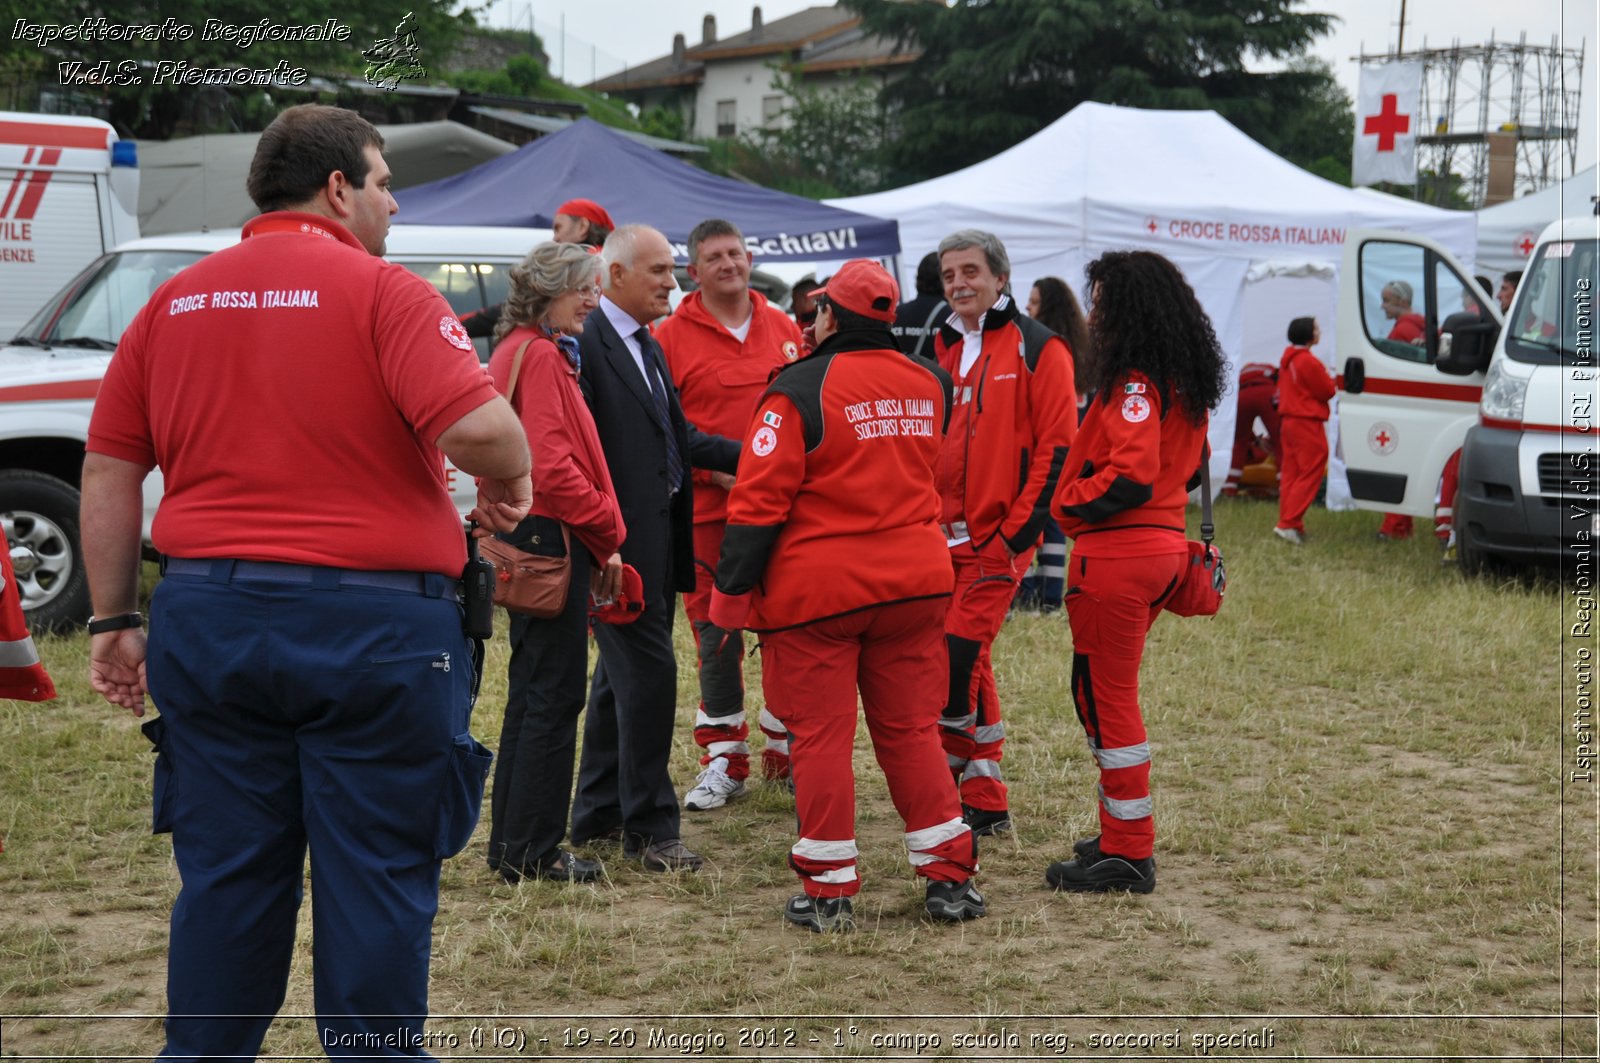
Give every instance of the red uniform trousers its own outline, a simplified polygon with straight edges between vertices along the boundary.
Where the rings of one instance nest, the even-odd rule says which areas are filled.
[[[1288,415],[1282,417],[1279,425],[1280,441],[1279,511],[1278,528],[1304,531],[1304,516],[1315,498],[1326,471],[1329,451],[1324,421],[1314,418]]]
[[[1278,387],[1274,380],[1263,378],[1240,386],[1237,399],[1234,444],[1226,485],[1235,487],[1240,484],[1244,467],[1262,459],[1256,455],[1258,441],[1253,424],[1259,417],[1266,429],[1266,452],[1282,463],[1280,427],[1280,417],[1275,402]]]
[[[1461,453],[1459,447],[1447,461],[1442,471],[1434,515],[1434,534],[1440,542],[1448,542],[1453,530],[1453,518],[1454,504],[1459,486],[1459,469]],[[1411,516],[1392,513],[1386,513],[1378,533],[1392,539],[1406,539],[1412,535],[1414,526]]]
[[[1459,470],[1462,451],[1458,448],[1447,461],[1442,472],[1438,498],[1435,509],[1435,534],[1438,539],[1447,542],[1453,533],[1454,505],[1459,486]]]
[[[999,764],[1002,758],[1005,733],[991,659],[991,645],[1003,625],[1021,577],[1028,571],[1036,547],[1008,559],[1004,540],[997,534],[979,551],[969,541],[951,549],[956,584],[944,626],[950,655],[950,683],[940,733],[950,771],[957,776],[962,803],[978,810],[1007,811],[1008,799]]]
[[[1066,602],[1073,638],[1072,691],[1075,705],[1099,769],[1101,850],[1135,860],[1152,856],[1154,834],[1152,805],[1149,788],[1150,751],[1138,699],[1138,675],[1147,633],[1161,609],[1160,604],[1188,563],[1186,552],[1125,558],[1070,558]]]
[[[738,781],[749,777],[749,729],[745,718],[743,666],[744,644],[742,632],[728,633],[709,620],[710,599],[726,524],[719,520],[694,525],[695,589],[682,597],[695,639],[701,697],[694,729],[694,741],[705,751],[699,761],[705,766],[718,757],[725,758],[727,776]],[[788,736],[783,724],[765,707],[760,711],[759,726],[768,739],[761,755],[766,779],[785,779],[789,773]]]
[[[909,858],[918,876],[947,881],[963,882],[977,870],[976,842],[963,820],[956,791],[943,767],[936,722],[944,699],[942,623],[948,601],[940,598],[879,606],[762,636],[763,686],[768,700],[789,727],[799,835],[789,858],[807,894],[816,897],[852,896],[860,890],[855,837],[855,783],[852,766],[858,690],[874,750],[903,823]]]

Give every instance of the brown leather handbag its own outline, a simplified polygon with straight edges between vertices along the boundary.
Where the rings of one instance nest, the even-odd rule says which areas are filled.
[[[493,601],[509,612],[548,620],[560,615],[566,606],[571,576],[570,537],[566,525],[561,523],[562,552],[560,557],[528,552],[497,535],[479,541],[480,556],[492,564],[496,571]],[[523,359],[531,340],[523,342],[513,361],[506,397],[513,405]],[[540,545],[540,539],[534,536],[531,545]],[[511,535],[520,537],[521,528]]]
[[[553,557],[527,552],[497,537],[488,537],[479,542],[479,555],[495,567],[494,603],[512,613],[547,619],[560,615],[565,608],[571,579],[570,543],[568,528],[562,523],[563,556]]]

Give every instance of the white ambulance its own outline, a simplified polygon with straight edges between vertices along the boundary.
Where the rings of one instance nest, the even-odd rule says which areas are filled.
[[[157,287],[207,254],[238,242],[238,229],[206,233],[175,234],[135,240],[96,260],[43,303],[9,343],[0,343],[0,514],[29,625],[36,631],[73,625],[87,619],[89,604],[78,533],[79,481],[93,399],[122,332]],[[389,232],[386,255],[431,282],[463,319],[506,300],[510,270],[536,244],[552,238],[544,229],[394,225]],[[475,501],[474,480],[447,467],[447,480],[459,508],[466,513]],[[145,542],[163,485],[158,469],[145,481]],[[478,339],[479,359],[488,360],[489,340]],[[327,485],[307,483],[307,491],[325,490]]]
[[[94,119],[0,111],[0,340],[9,339],[49,298],[86,265],[116,245],[138,237],[138,173],[135,143],[120,140],[110,124]]]
[[[1458,449],[1461,455],[1453,518],[1460,560],[1468,571],[1519,563],[1588,564],[1600,529],[1596,492],[1597,422],[1594,298],[1600,279],[1600,216],[1580,215],[1554,222],[1540,236],[1507,315],[1438,244],[1410,234],[1357,230],[1346,238],[1339,309],[1341,445],[1352,494],[1359,507],[1431,518],[1445,464]],[[1397,305],[1409,293],[1409,309]]]

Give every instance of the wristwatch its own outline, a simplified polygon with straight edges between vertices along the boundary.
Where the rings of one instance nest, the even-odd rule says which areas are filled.
[[[144,619],[140,612],[134,611],[100,618],[91,616],[87,625],[87,632],[92,635],[131,628],[142,627]]]

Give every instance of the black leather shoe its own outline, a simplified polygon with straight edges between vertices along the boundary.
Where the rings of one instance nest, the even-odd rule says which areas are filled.
[[[1090,843],[1086,851],[1078,848],[1082,841],[1074,846],[1077,855],[1070,860],[1053,863],[1045,873],[1046,881],[1057,890],[1080,892],[1105,892],[1118,890],[1143,894],[1152,893],[1155,887],[1155,861],[1151,856],[1139,860],[1102,852],[1099,847],[1099,838],[1084,840]]]
[[[963,818],[975,836],[983,837],[1009,832],[1014,828],[1008,810],[987,810],[979,809],[963,804]]]
[[[656,841],[640,849],[630,844],[625,850],[625,856],[638,859],[645,870],[654,872],[687,871],[698,871],[704,860],[682,843],[680,839],[675,838]]]
[[[599,862],[581,858],[559,848],[532,864],[519,866],[515,864],[502,862],[493,865],[507,883],[514,885],[525,879],[535,879],[581,883],[593,882],[603,874],[603,867]]]
[[[986,903],[969,879],[959,883],[931,879],[926,886],[925,909],[930,916],[940,921],[957,922],[986,916]]]
[[[803,893],[791,897],[784,907],[784,918],[789,922],[817,933],[854,930],[853,903],[850,897],[815,898]]]
[[[579,857],[565,850],[558,849],[537,862],[528,873],[533,877],[545,880],[584,883],[596,881],[604,871],[600,862]]]

